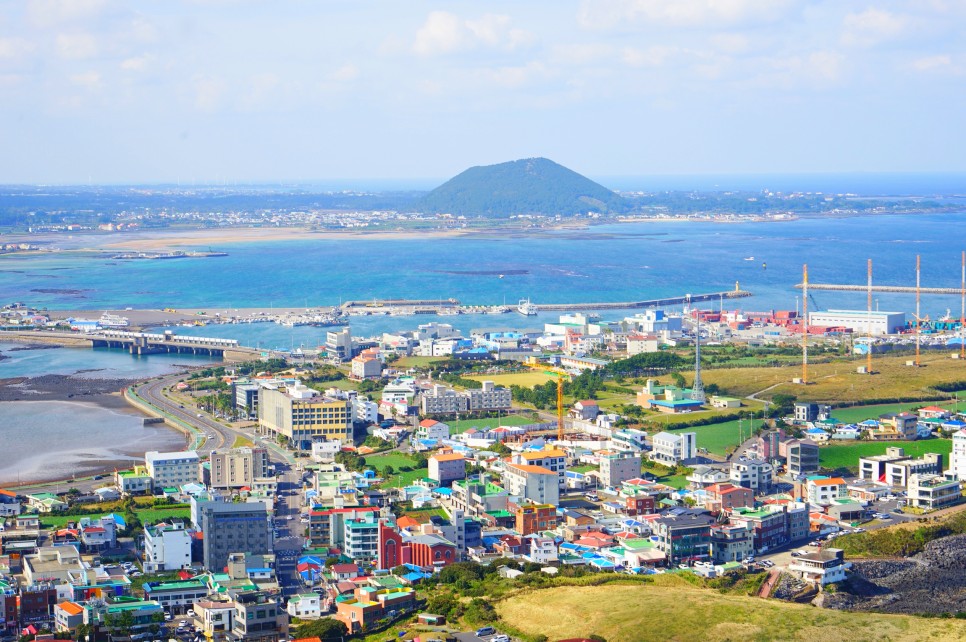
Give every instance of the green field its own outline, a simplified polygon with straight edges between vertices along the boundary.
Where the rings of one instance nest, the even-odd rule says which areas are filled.
[[[434,363],[446,361],[448,358],[443,357],[409,356],[398,358],[392,365],[397,369],[420,368],[424,368]]]
[[[541,420],[519,415],[506,415],[502,417],[475,419],[470,419],[444,422],[450,427],[450,434],[455,435],[464,432],[470,428],[487,429],[491,429],[501,426],[521,426],[536,423],[540,423]]]
[[[508,387],[514,385],[525,387],[532,387],[543,384],[549,381],[556,381],[556,377],[546,373],[538,371],[513,373],[505,374],[479,375],[466,376],[465,378],[480,381],[492,381],[498,386]]]
[[[609,642],[762,640],[811,640],[825,642],[847,641],[854,642],[931,640],[957,640],[966,635],[966,622],[953,619],[926,619],[912,616],[846,612],[744,596],[722,594],[716,591],[690,586],[684,578],[656,575],[654,585],[611,584],[595,587],[571,586],[521,592],[495,605],[503,621],[532,638],[541,635],[552,640],[599,635]]]
[[[151,524],[170,519],[190,519],[190,508],[183,507],[169,509],[151,508],[136,509],[135,513],[143,524]],[[41,525],[46,528],[61,528],[70,522],[76,522],[85,517],[93,517],[97,518],[110,513],[109,512],[98,512],[87,515],[41,515]]]
[[[384,479],[381,485],[385,487],[399,487],[411,485],[416,480],[427,477],[429,471],[425,468],[420,468],[409,471],[401,472],[399,467],[406,466],[412,467],[416,466],[416,460],[405,454],[396,452],[387,454],[366,456],[366,466],[380,471],[387,466],[392,466],[396,472]]]
[[[929,440],[890,442],[885,441],[873,442],[861,441],[842,444],[834,444],[821,447],[819,453],[821,466],[830,469],[847,468],[853,471],[858,471],[858,457],[883,455],[888,447],[895,446],[904,448],[907,455],[919,457],[926,453],[936,453],[943,454],[946,462],[952,449],[952,441],[948,439],[927,439]]]
[[[590,465],[582,465],[568,468],[568,470],[579,473],[585,473],[598,470],[599,468],[598,466]]]
[[[739,431],[745,440],[749,438],[754,427],[761,424],[760,419],[752,421],[746,420],[740,421],[732,421],[716,424],[683,428],[672,428],[667,431],[672,433],[689,432],[695,432],[697,436],[697,448],[706,448],[709,453],[723,456],[727,454],[728,450],[739,444]]]
[[[916,408],[933,405],[953,409],[956,401],[947,401],[945,402],[914,402],[860,406],[833,408],[832,415],[835,419],[847,423],[857,423],[869,419],[875,419],[883,414],[892,413],[909,412]]]

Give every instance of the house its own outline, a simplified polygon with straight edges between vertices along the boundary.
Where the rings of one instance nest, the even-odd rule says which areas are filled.
[[[773,466],[764,460],[756,459],[740,459],[731,463],[729,474],[730,481],[738,485],[751,489],[757,494],[764,494],[768,492],[773,482]]]
[[[719,469],[703,465],[699,465],[694,467],[692,471],[686,478],[689,483],[689,487],[694,490],[699,490],[718,483],[724,482],[729,480],[729,474]],[[732,478],[732,481],[741,485],[745,485],[737,481]]]
[[[649,456],[652,461],[671,467],[693,460],[697,456],[696,436],[695,432],[677,433],[661,432],[654,435],[652,439],[653,449]]]
[[[153,487],[153,481],[145,466],[137,466],[130,470],[118,471],[114,474],[115,484],[122,495],[140,495],[150,493]]]
[[[592,400],[582,400],[576,402],[570,412],[570,414],[573,418],[588,421],[594,421],[600,412],[597,402]]]
[[[26,495],[28,509],[38,513],[49,513],[68,509],[68,504],[60,499],[55,495],[50,493],[38,493]]]
[[[705,507],[709,510],[716,512],[724,510],[729,512],[734,509],[739,508],[753,507],[755,503],[754,493],[751,489],[729,483],[720,483],[707,487],[706,492]]]
[[[450,435],[450,429],[448,425],[442,422],[431,419],[424,419],[419,424],[414,431],[412,437],[413,440],[439,440],[448,439]]]
[[[805,486],[807,495],[808,503],[814,506],[828,506],[840,499],[844,499],[848,497],[846,484],[843,478],[809,477],[806,481]]]
[[[533,563],[546,564],[552,563],[558,560],[557,546],[554,540],[550,538],[535,535],[531,535],[524,538],[529,544],[529,551],[526,555],[526,558]]]
[[[286,611],[290,617],[302,619],[318,619],[321,615],[321,599],[320,595],[314,592],[306,592],[291,596],[286,607]]]
[[[54,605],[53,612],[56,632],[67,632],[75,630],[79,625],[84,623],[84,608],[75,602],[65,601]]]
[[[788,567],[789,571],[800,574],[802,579],[823,587],[846,579],[846,571],[851,567],[851,563],[844,560],[844,550],[833,548],[826,548],[800,556]]]
[[[915,440],[918,436],[918,427],[919,417],[915,414],[909,412],[889,413],[878,416],[878,427],[869,432],[870,439],[879,440]]]
[[[430,457],[428,463],[428,477],[442,486],[449,486],[455,481],[464,479],[466,476],[466,460],[462,454],[449,452],[451,453],[437,453]]]

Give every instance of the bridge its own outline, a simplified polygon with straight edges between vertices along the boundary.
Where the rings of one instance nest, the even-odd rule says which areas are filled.
[[[180,336],[169,331],[162,334],[124,331],[120,330],[105,330],[83,334],[60,332],[26,331],[13,331],[5,332],[0,336],[28,342],[47,343],[79,347],[102,347],[128,350],[132,354],[140,355],[170,353],[197,354],[219,357],[226,361],[246,361],[259,358],[261,353],[257,350],[240,346],[237,340],[231,339],[193,336]]]

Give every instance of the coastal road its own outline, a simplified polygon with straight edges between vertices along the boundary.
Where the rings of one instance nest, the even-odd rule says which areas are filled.
[[[175,402],[166,397],[162,392],[184,378],[184,375],[172,375],[146,381],[134,387],[136,395],[168,417],[193,428],[205,437],[203,444],[197,450],[200,456],[204,456],[214,449],[229,447],[234,443],[234,436],[229,429],[209,415]]]

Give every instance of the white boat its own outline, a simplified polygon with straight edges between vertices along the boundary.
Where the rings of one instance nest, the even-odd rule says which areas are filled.
[[[125,327],[129,326],[129,322],[128,318],[117,315],[109,314],[103,314],[98,322],[101,327],[108,327],[112,328]]]
[[[521,299],[518,304],[517,312],[525,316],[533,316],[537,314],[537,307],[531,303],[529,299]]]
[[[755,259],[754,255],[749,257],[746,257],[742,260],[749,261],[754,261]]]

